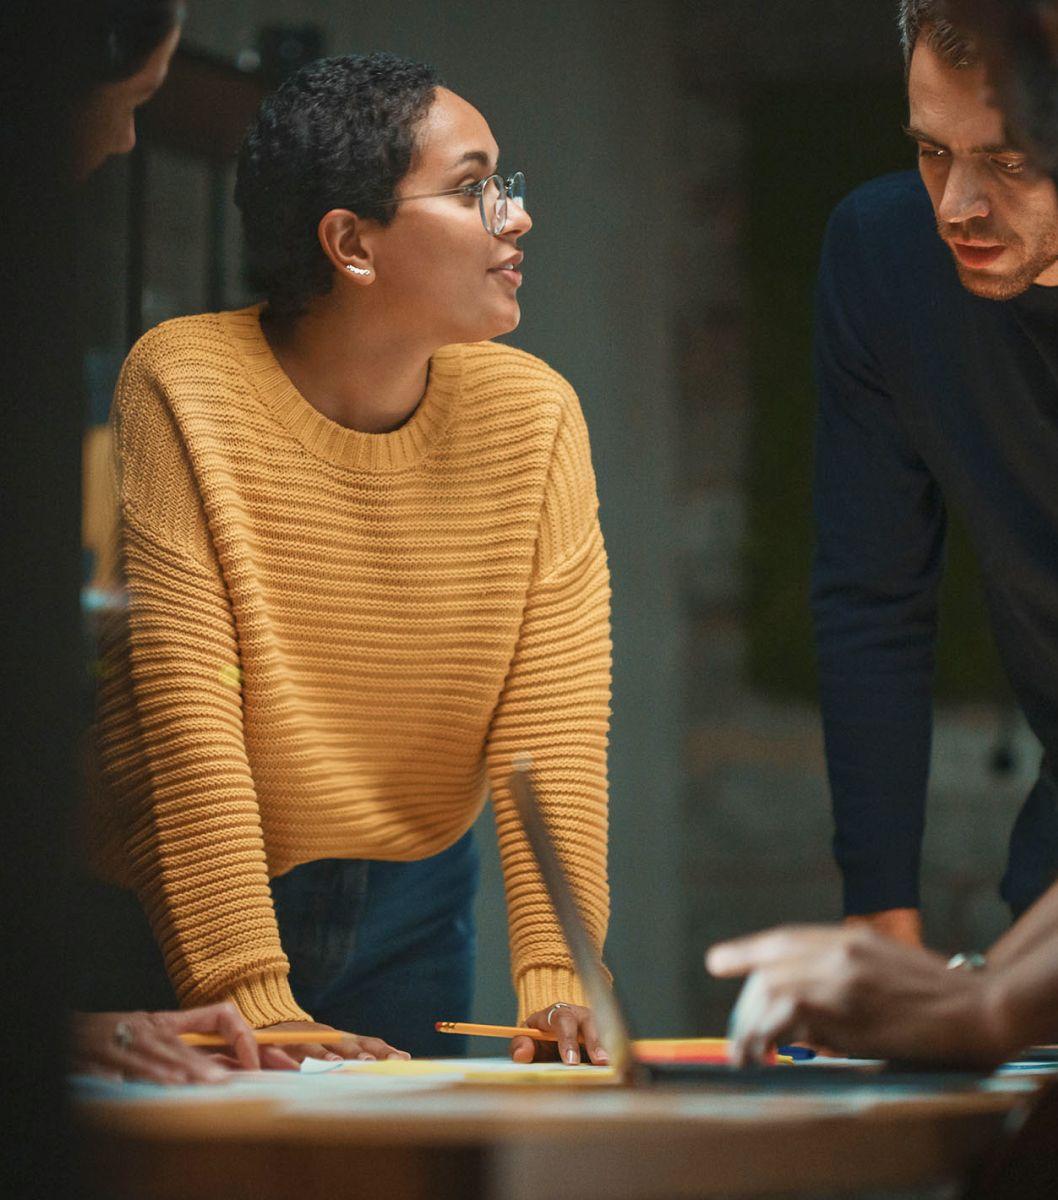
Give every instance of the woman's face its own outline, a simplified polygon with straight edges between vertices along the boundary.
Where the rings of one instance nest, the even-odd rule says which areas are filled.
[[[135,145],[135,111],[155,94],[165,80],[171,60],[180,36],[180,29],[177,25],[153,51],[136,74],[125,79],[96,87],[85,100],[77,117],[76,160],[75,168],[78,180],[83,181],[111,156],[130,152]]]
[[[504,268],[521,263],[517,242],[533,226],[530,217],[517,203],[508,203],[507,223],[499,237],[485,231],[476,197],[450,195],[410,200],[397,206],[392,223],[374,228],[370,236],[375,296],[437,345],[485,340],[513,330],[521,320],[518,293],[521,271]],[[419,127],[414,164],[397,189],[397,196],[415,196],[458,188],[497,172],[499,150],[486,121],[474,107],[447,89],[439,89],[435,100]]]

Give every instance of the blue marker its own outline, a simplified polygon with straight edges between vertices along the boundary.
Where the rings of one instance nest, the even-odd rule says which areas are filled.
[[[782,1045],[777,1048],[779,1054],[787,1056],[797,1061],[804,1061],[816,1058],[816,1052],[806,1047],[797,1045]]]

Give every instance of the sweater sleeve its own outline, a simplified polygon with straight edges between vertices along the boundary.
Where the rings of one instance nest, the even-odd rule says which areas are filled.
[[[270,892],[261,823],[243,735],[239,648],[227,589],[211,545],[201,501],[185,448],[159,383],[147,368],[137,347],[122,372],[113,417],[121,532],[120,555],[127,602],[104,642],[97,719],[97,753],[116,846],[115,874],[136,892],[150,920],[180,1002],[187,1006],[231,998],[251,1023],[260,1026],[286,1020],[308,1019],[291,995]]]
[[[535,567],[525,606],[519,639],[491,725],[486,754],[507,896],[513,978],[520,1018],[560,1000],[583,1004],[585,997],[510,796],[507,781],[515,755],[526,752],[532,756],[534,780],[540,803],[592,938],[602,949],[609,915],[607,868],[607,744],[610,707],[610,589],[586,428],[575,396],[570,391],[549,469],[538,539]]]
[[[845,912],[852,914],[919,905],[919,869],[932,728],[932,686],[938,589],[945,529],[944,509],[937,484],[910,442],[877,350],[880,338],[895,335],[896,317],[872,282],[853,196],[834,212],[824,247],[817,297],[816,360],[819,406],[816,436],[815,501],[817,544],[812,577],[812,598],[828,771],[835,821],[835,856],[843,874]]]

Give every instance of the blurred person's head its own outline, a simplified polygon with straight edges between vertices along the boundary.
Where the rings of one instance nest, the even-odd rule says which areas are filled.
[[[239,158],[235,198],[242,214],[251,282],[267,298],[266,319],[281,323],[337,305],[345,312],[366,312],[389,321],[398,337],[437,344],[483,340],[513,330],[520,319],[517,239],[532,226],[526,211],[513,200],[506,202],[506,225],[496,234],[486,229],[483,214],[498,194],[492,183],[481,200],[471,189],[498,172],[499,147],[482,113],[444,86],[431,67],[385,53],[322,59],[301,69],[264,101],[247,134]]]
[[[1058,198],[1054,183],[1022,147],[1010,140],[1002,112],[991,103],[986,70],[976,46],[949,18],[947,0],[901,0],[900,27],[907,65],[909,112],[908,132],[918,145],[920,173],[934,209],[939,234],[951,250],[962,285],[979,296],[1000,300],[1013,298],[1035,283],[1058,284]]]
[[[84,5],[83,20],[91,59],[92,83],[75,108],[75,174],[82,181],[112,156],[129,152],[135,145],[135,110],[151,98],[164,81],[179,37],[184,5],[177,0],[90,0]]]

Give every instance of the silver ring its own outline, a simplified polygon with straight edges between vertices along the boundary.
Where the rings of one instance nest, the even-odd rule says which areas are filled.
[[[572,1006],[567,1003],[561,1002],[557,1002],[550,1007],[545,1018],[548,1026],[550,1029],[552,1026],[552,1018],[555,1011],[562,1008],[569,1008]]]
[[[122,1020],[115,1025],[112,1036],[113,1042],[121,1049],[127,1051],[132,1049],[134,1042],[134,1036],[131,1024],[127,1021]]]

